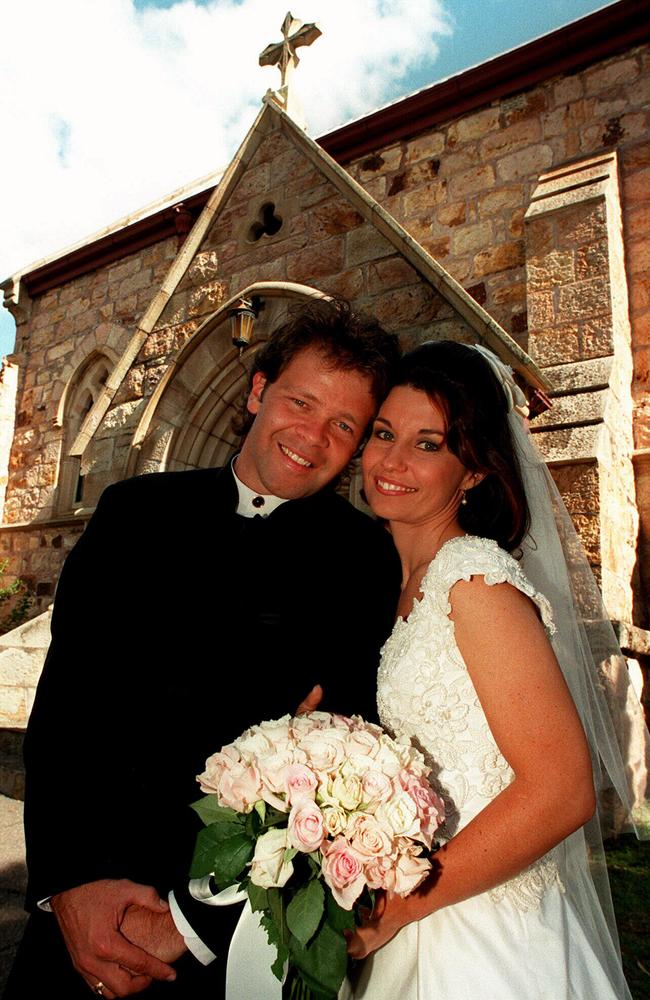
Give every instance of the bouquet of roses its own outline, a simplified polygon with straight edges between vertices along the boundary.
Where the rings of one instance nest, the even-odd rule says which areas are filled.
[[[220,890],[237,883],[247,892],[253,911],[262,911],[261,923],[278,954],[272,970],[280,980],[287,969],[290,996],[336,997],[347,970],[345,931],[354,929],[362,903],[372,909],[375,889],[389,890],[404,896],[414,890],[428,875],[433,834],[444,818],[444,806],[427,781],[429,771],[416,748],[393,741],[380,727],[361,720],[322,712],[260,723],[209,758],[198,780],[206,796],[193,806],[206,825],[198,836],[191,874],[194,878],[212,874]]]

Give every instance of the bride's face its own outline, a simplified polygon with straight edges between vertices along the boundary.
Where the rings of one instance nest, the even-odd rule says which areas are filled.
[[[363,454],[364,490],[374,514],[391,521],[417,524],[454,518],[462,497],[462,491],[476,484],[476,478],[446,446],[446,422],[443,410],[422,391],[406,386],[399,386],[392,390],[382,406],[374,422],[371,436]]]

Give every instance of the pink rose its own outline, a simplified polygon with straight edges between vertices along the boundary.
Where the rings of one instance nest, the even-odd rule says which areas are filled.
[[[247,767],[239,762],[233,765],[222,773],[218,791],[220,804],[224,805],[243,813],[251,812],[255,804],[262,796],[262,788],[259,770],[253,765]]]
[[[406,896],[421,884],[427,876],[431,868],[431,864],[427,858],[405,854],[398,857],[397,864],[385,876],[385,888],[389,889],[401,896]]]
[[[372,889],[385,889],[389,888],[389,882],[395,882],[392,877],[393,861],[387,857],[373,857],[368,860],[364,866],[364,870],[367,886]]]
[[[346,831],[346,837],[350,844],[364,859],[381,856],[390,855],[394,849],[392,840],[377,822],[373,816],[362,813],[358,813],[350,817]]]
[[[220,780],[224,772],[234,764],[240,762],[240,756],[234,745],[226,745],[221,751],[210,756],[206,761],[205,770],[202,774],[197,776],[201,789],[205,793],[214,793],[218,792]]]
[[[369,806],[376,806],[390,798],[393,792],[393,786],[391,780],[381,771],[377,769],[371,768],[363,775],[362,782],[362,787],[363,801]]]
[[[445,812],[444,803],[431,787],[425,778],[417,778],[405,771],[401,771],[397,780],[404,791],[408,794],[415,804],[419,818],[422,837],[428,847],[431,846],[432,838],[435,831],[444,820]]]
[[[291,764],[286,771],[286,790],[289,802],[294,805],[302,799],[314,799],[318,783],[318,778],[310,768],[303,764]]]
[[[351,910],[354,903],[364,888],[365,880],[362,864],[362,859],[343,837],[338,837],[333,841],[324,843],[321,849],[323,857],[322,867],[323,877],[330,888],[336,901],[343,909]]]
[[[323,817],[320,809],[315,803],[309,800],[302,800],[291,809],[288,822],[288,837],[290,845],[305,853],[310,853],[320,848],[324,838]]]

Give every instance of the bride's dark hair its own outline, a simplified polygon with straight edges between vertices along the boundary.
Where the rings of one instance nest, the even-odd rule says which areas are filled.
[[[466,503],[458,507],[459,524],[467,533],[495,539],[501,547],[511,552],[519,546],[529,527],[530,517],[519,465],[508,423],[506,399],[502,388],[490,367],[480,353],[463,344],[450,341],[425,343],[404,356],[399,363],[393,386],[408,386],[422,391],[443,410],[446,422],[446,445],[469,471],[484,474],[482,481],[465,493]]]

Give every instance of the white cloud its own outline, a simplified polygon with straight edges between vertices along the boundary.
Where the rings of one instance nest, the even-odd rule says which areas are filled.
[[[4,21],[5,33],[0,60],[0,109],[5,149],[0,165],[3,199],[0,277],[51,254],[183,184],[226,164],[258,111],[262,94],[279,83],[278,70],[258,67],[258,54],[268,42],[278,40],[288,0],[220,0],[202,5],[183,0],[166,9],[150,6],[138,11],[131,0],[19,0]],[[435,60],[437,38],[448,29],[442,0],[307,0],[295,15],[318,21],[325,34],[309,49],[300,49],[299,90],[313,136],[320,134],[401,94],[405,74],[423,60]]]

